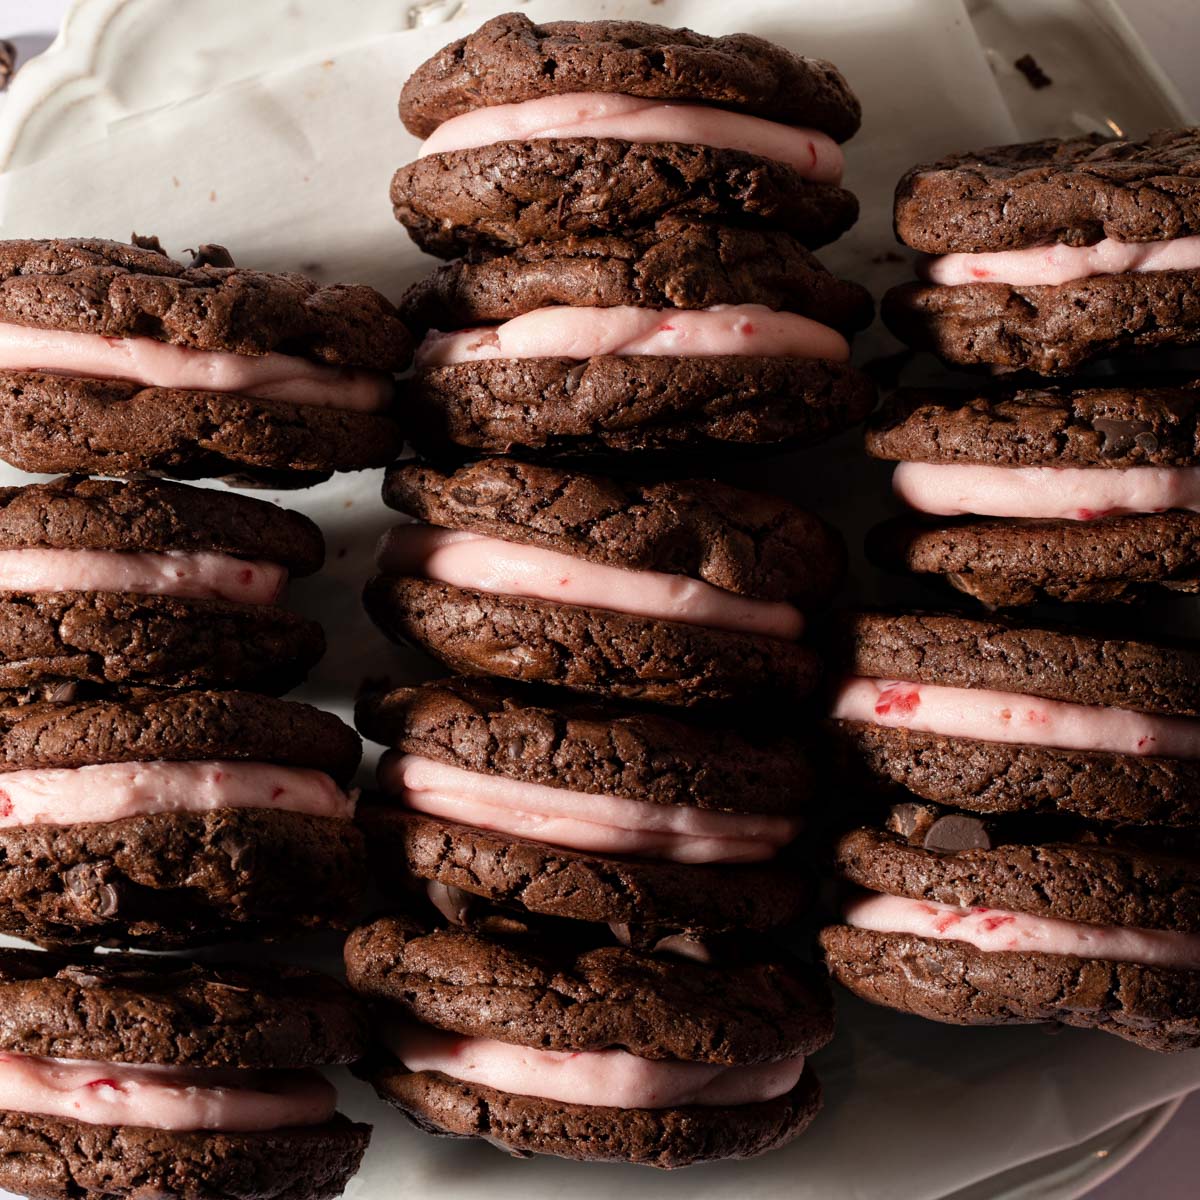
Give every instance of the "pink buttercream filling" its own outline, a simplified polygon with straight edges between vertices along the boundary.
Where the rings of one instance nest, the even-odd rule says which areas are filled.
[[[38,371],[77,376],[122,379],[153,387],[236,393],[266,400],[368,412],[383,410],[392,404],[393,382],[388,374],[373,370],[325,365],[294,356],[280,354],[246,355],[178,346],[146,337],[124,338],[0,323],[0,369]]]
[[[785,817],[705,811],[691,806],[649,803],[614,796],[585,793],[466,770],[419,756],[390,751],[381,758],[378,777],[381,788],[413,810],[456,822],[581,851],[654,858],[686,863],[759,861],[770,858],[799,834],[799,822]]]
[[[336,1091],[318,1072],[303,1070],[242,1071],[230,1069],[196,1069],[47,1058],[0,1052],[0,1110],[69,1119],[92,1125],[141,1127],[166,1130],[249,1132],[319,1124],[329,1120],[335,1113]]]
[[[1168,240],[1142,243],[1125,243],[1107,239],[1089,246],[1076,247],[1059,244],[998,252],[958,253],[925,258],[918,264],[918,273],[931,283],[950,286],[981,282],[993,282],[1019,286],[1052,286],[1094,276],[1136,272],[1200,269],[1200,235]]]
[[[976,515],[1022,518],[1064,519],[1086,521],[1106,516],[1174,510],[1200,511],[1200,467],[1065,468],[1047,467],[1002,467],[977,464],[948,464],[899,462],[893,476],[893,488],[897,496],[915,510],[942,516]]]
[[[247,560],[213,552],[135,552],[68,549],[27,548],[0,550],[0,591],[42,592],[91,591],[165,595],[183,598],[212,598],[249,604],[273,604],[281,598],[288,578],[283,566],[260,560]]]
[[[512,1094],[543,1098],[566,1103],[626,1109],[659,1109],[686,1105],[733,1106],[766,1101],[789,1092],[803,1073],[804,1059],[798,1056],[774,1063],[739,1066],[643,1059],[619,1049],[579,1052],[550,1051],[478,1037],[469,1037],[415,1025],[401,1025],[385,1031],[386,1042],[406,1068],[413,1072],[436,1071],[454,1078]]]
[[[761,304],[722,305],[705,310],[672,309],[668,310],[622,306],[604,308],[556,306],[533,310],[497,325],[450,332],[430,331],[418,346],[415,362],[422,369],[484,360],[558,357],[581,361],[600,356],[640,356],[695,357],[728,356],[785,357],[847,361],[850,353],[848,341],[833,329],[798,314],[773,310]]]
[[[983,907],[967,908],[899,896],[865,893],[850,900],[844,911],[845,921],[853,927],[871,931],[965,942],[984,952],[1021,951],[1200,970],[1200,935],[1083,923]]]
[[[536,598],[573,606],[592,607],[651,618],[790,639],[800,636],[804,619],[793,605],[744,597],[687,576],[615,567],[530,545],[428,525],[410,524],[393,527],[380,541],[378,567],[385,573],[425,577],[458,587],[498,594]]]
[[[153,813],[204,812],[222,809],[274,809],[349,820],[354,816],[355,798],[341,789],[329,775],[316,770],[263,763],[227,761],[95,763],[75,768],[41,768],[0,773],[0,828],[41,824],[60,825],[109,822]]]
[[[1200,758],[1200,720],[1148,714],[1113,707],[1085,705],[987,689],[948,687],[852,676],[841,684],[832,706],[833,718],[956,737],[1011,744],[1030,744],[1065,749],[1190,759]]]
[[[679,143],[737,150],[788,164],[806,179],[820,183],[840,184],[845,161],[839,145],[824,133],[700,104],[665,102],[610,93],[571,93],[531,99],[523,102],[478,108],[445,121],[421,146],[421,157],[506,142],[561,138],[612,138],[634,143]]]

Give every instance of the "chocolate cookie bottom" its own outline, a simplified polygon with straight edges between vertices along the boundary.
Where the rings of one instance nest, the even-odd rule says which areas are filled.
[[[1200,1047],[1200,972],[1021,951],[982,952],[963,942],[875,932],[837,924],[824,929],[819,936],[829,971],[838,982],[865,1001],[941,1022],[965,1025],[1002,1025],[1051,1022],[1108,1032],[1155,1051],[1175,1051]]]

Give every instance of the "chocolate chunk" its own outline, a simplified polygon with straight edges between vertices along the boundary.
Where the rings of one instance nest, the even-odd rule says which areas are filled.
[[[938,818],[925,832],[923,843],[925,848],[940,852],[953,853],[970,849],[991,849],[991,840],[985,823],[980,818],[959,814],[951,814]]]
[[[1127,454],[1135,445],[1148,451],[1157,447],[1157,441],[1150,432],[1151,426],[1147,421],[1100,417],[1093,420],[1093,428],[1102,435],[1101,454],[1105,456],[1121,456]],[[1141,439],[1148,436],[1154,445],[1148,447]]]
[[[198,249],[187,251],[193,256],[189,264],[189,269],[195,269],[208,266],[215,267],[235,267],[234,259],[227,248],[218,244],[200,244]]]
[[[929,831],[938,821],[941,810],[935,805],[907,802],[893,806],[886,823],[888,829],[913,842],[921,842]]]

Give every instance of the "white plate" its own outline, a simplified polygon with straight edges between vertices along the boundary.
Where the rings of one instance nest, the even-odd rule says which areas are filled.
[[[21,72],[0,120],[0,150],[14,169],[0,178],[0,226],[7,236],[159,234],[174,253],[202,241],[224,242],[242,263],[373,282],[392,294],[428,267],[391,220],[386,198],[388,176],[416,147],[395,119],[395,97],[407,72],[438,45],[508,5],[489,0],[447,0],[436,6],[360,0],[354,6],[315,0],[81,0],[53,54]],[[581,1166],[548,1159],[515,1164],[484,1145],[434,1140],[415,1132],[348,1076],[342,1080],[346,1110],[378,1126],[365,1168],[348,1195],[371,1200],[411,1193],[498,1200],[571,1194],[575,1200],[605,1199],[620,1187],[641,1200],[660,1197],[822,1200],[992,1200],[1074,1196],[1124,1162],[1162,1122],[1173,1099],[1200,1083],[1200,1056],[1157,1057],[1099,1034],[940,1027],[844,999],[839,1038],[817,1060],[829,1102],[813,1132],[785,1150],[750,1163],[721,1164],[666,1176],[634,1168]],[[957,0],[745,0],[735,7],[720,0],[530,0],[530,16],[636,16],[718,32],[744,28],[838,61],[863,98],[867,121],[848,151],[849,183],[865,201],[859,227],[822,255],[832,267],[881,291],[910,270],[893,252],[887,201],[895,179],[912,161],[1018,136],[1117,126],[1134,130],[1181,119],[1177,101],[1104,0],[980,0],[969,15]],[[333,650],[301,694],[346,715],[350,696],[367,673],[413,671],[418,662],[387,646],[362,617],[357,598],[375,537],[388,523],[374,472],[281,499],[320,520],[330,543],[330,568],[318,579],[297,584],[294,602],[326,622]],[[781,458],[765,472],[769,481],[832,516],[855,546],[885,508],[887,470],[866,462],[853,434],[812,455]],[[902,585],[876,575],[856,556],[853,597],[900,600]],[[1056,83],[1033,93],[1010,63],[1031,51]],[[877,326],[855,349],[865,359],[896,348]],[[459,12],[454,28],[408,29]]]

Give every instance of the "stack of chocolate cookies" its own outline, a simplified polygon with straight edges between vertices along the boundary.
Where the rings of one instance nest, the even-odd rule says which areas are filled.
[[[1151,635],[1137,608],[1121,613],[1061,609],[1046,616],[859,613],[843,621],[834,651],[841,674],[828,725],[852,778],[895,805],[837,841],[837,869],[854,891],[821,940],[833,976],[862,997],[923,1016],[970,1025],[1052,1021],[1097,1028],[1161,1051],[1200,1046],[1200,648]],[[900,240],[924,253],[921,282],[898,286],[884,299],[885,320],[914,347],[932,349],[950,364],[1017,374],[1012,386],[903,389],[888,399],[867,433],[868,453],[897,462],[894,491],[914,511],[875,530],[870,545],[881,563],[940,578],[994,610],[1050,602],[1103,603],[1200,588],[1200,456],[1195,381],[1147,373],[1145,356],[1117,363],[1122,374],[1047,381],[1103,357],[1200,341],[1200,197],[1195,129],[1128,141],[1090,137],[997,148],[915,168],[898,185],[895,215]]]
[[[352,934],[345,953],[351,985],[375,1005],[380,1046],[362,1069],[381,1094],[430,1132],[485,1138],[511,1151],[673,1166],[758,1153],[795,1137],[819,1109],[820,1088],[807,1060],[833,1033],[825,984],[775,937],[809,910],[813,891],[803,828],[814,776],[795,737],[820,670],[804,624],[837,590],[846,566],[841,538],[818,518],[786,501],[713,481],[708,457],[816,443],[862,420],[874,403],[872,384],[850,366],[847,337],[872,317],[864,289],[831,276],[810,253],[852,224],[858,204],[841,186],[841,142],[858,128],[859,106],[835,68],[747,35],[716,38],[632,22],[534,24],[515,12],[494,19],[423,64],[403,88],[400,115],[425,145],[391,184],[396,215],[422,248],[451,259],[407,293],[399,311],[421,340],[407,400],[419,456],[388,469],[383,498],[410,519],[386,535],[364,602],[389,637],[419,646],[459,675],[419,686],[371,688],[358,705],[359,730],[389,748],[379,767],[380,793],[359,810],[378,881],[402,908]]]
[[[284,487],[308,486],[335,471],[384,464],[401,445],[391,413],[394,375],[409,361],[410,340],[392,305],[368,287],[323,287],[300,276],[238,269],[220,247],[205,246],[185,268],[150,239],[126,244],[89,239],[0,242],[0,455],[22,469],[68,476],[0,491],[0,932],[71,953],[4,951],[0,959],[0,1147],[5,1166],[0,1185],[33,1197],[211,1195],[319,1200],[340,1194],[361,1158],[370,1131],[336,1115],[333,1089],[310,1069],[358,1058],[366,1026],[357,1000],[333,981],[303,972],[196,966],[180,959],[85,954],[97,945],[160,950],[350,926],[361,902],[364,849],[351,784],[362,752],[358,735],[334,716],[284,698],[324,653],[322,628],[281,604],[288,578],[318,572],[326,553],[320,529],[300,513],[229,491],[194,488],[159,476]]]

